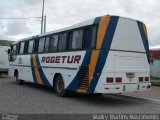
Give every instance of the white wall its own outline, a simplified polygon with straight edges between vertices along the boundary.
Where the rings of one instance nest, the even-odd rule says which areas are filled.
[[[156,77],[160,77],[160,60],[152,60],[154,61],[150,63],[151,76]]]

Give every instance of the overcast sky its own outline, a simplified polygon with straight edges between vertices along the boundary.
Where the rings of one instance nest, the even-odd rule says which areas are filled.
[[[149,42],[150,46],[160,46],[160,38],[159,40],[160,34],[160,0],[62,0],[45,0],[45,13],[47,17],[47,31],[50,31],[68,26],[73,24],[79,22],[98,16],[109,14],[111,15],[115,15],[132,18],[138,20],[143,21],[146,25],[148,29]],[[40,23],[41,19],[36,18],[34,19],[28,19],[16,20],[10,19],[8,20],[4,19],[0,19],[0,39],[4,39],[15,40],[26,37],[39,34],[40,32]],[[41,17],[42,0],[0,0],[0,18],[33,17]]]

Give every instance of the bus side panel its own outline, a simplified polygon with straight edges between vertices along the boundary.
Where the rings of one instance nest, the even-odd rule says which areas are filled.
[[[15,70],[18,70],[19,79],[31,82],[35,82],[33,80],[31,66],[31,62],[30,58],[31,60],[31,55],[18,55],[14,58],[17,58],[12,62],[10,62],[9,76],[14,77],[14,74]]]
[[[44,84],[47,80],[49,82],[48,84],[52,86],[53,84],[54,75],[57,73],[61,74],[63,78],[65,84],[65,88],[67,88],[74,79],[79,70],[80,67],[84,58],[85,51],[81,51],[77,52],[67,52],[55,53],[39,54],[37,57],[37,58],[39,62],[38,64],[42,67],[40,73],[41,73],[40,77],[43,78],[42,81]],[[78,61],[75,60],[75,59],[76,55],[78,59],[77,59]],[[77,79],[77,84],[79,84],[78,81]]]
[[[19,79],[40,84],[52,86],[53,84],[53,80],[54,76],[56,73],[60,73],[62,76],[64,80],[65,85],[66,89],[71,83],[74,79],[80,68],[83,60],[84,59],[85,51],[82,51],[78,52],[66,52],[56,53],[38,54],[40,55],[35,54],[31,55],[17,55],[16,59],[12,62],[10,62],[10,68],[9,75],[12,77],[14,77],[14,72],[17,68],[19,75]],[[54,57],[58,59],[59,56],[63,56],[67,56],[64,61],[64,64],[62,57],[60,59],[57,63],[50,60],[49,62],[45,61],[49,58]],[[77,62],[78,61],[73,61],[75,60],[75,56],[80,56],[80,60]],[[81,84],[77,81],[79,80],[76,80],[78,85]],[[73,59],[72,61],[72,57],[73,55]],[[47,58],[44,60],[42,59]],[[69,57],[71,58],[68,58]]]

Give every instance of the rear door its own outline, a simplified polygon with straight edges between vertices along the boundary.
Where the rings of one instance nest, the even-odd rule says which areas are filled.
[[[138,77],[143,76],[142,74],[146,73],[144,72],[147,71],[148,67],[147,68],[145,61],[144,63],[144,59],[146,59],[144,55],[144,58],[142,54],[141,56],[139,55],[134,54],[130,53],[134,56],[124,56],[126,55],[118,56],[114,56],[114,60],[115,58],[114,63],[115,77],[122,77],[123,79],[122,78],[122,83],[135,83],[139,82],[138,79]]]

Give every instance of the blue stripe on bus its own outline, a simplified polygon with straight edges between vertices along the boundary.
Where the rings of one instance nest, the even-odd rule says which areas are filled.
[[[96,17],[93,24],[99,24],[101,19],[101,17]]]
[[[119,17],[115,16],[112,16],[110,19],[108,26],[108,29],[107,27],[106,31],[103,41],[100,51],[100,52],[96,66],[94,73],[93,78],[91,81],[89,88],[88,93],[94,93],[95,89],[97,84],[102,71],[107,59],[107,58],[111,44],[115,31]],[[98,76],[97,74],[98,72]]]
[[[150,62],[149,50],[148,39],[146,37],[145,32],[143,27],[143,23],[142,23],[138,21],[137,22],[138,26],[141,36],[146,53],[148,62],[149,64]]]
[[[80,71],[78,71],[75,77],[72,81],[68,86],[66,89],[72,91],[76,91],[80,86],[85,75],[84,73],[84,75],[80,77]],[[90,60],[92,52],[92,50],[87,50],[85,54],[84,58],[81,65],[83,68],[83,66],[88,67],[87,59],[88,60]],[[93,24],[99,24],[101,19],[101,17],[96,17]]]
[[[68,86],[66,89],[72,91],[76,91],[80,86],[84,76],[80,77],[80,70],[79,70],[76,75],[74,79],[72,81]],[[81,65],[82,67],[85,66],[83,67],[88,67],[88,62],[90,59],[92,51],[91,50],[87,50],[85,54],[84,58]]]
[[[31,68],[32,73],[32,77],[34,81],[34,83],[37,83],[37,81],[34,70],[33,61],[33,56],[31,54],[30,58]]]
[[[38,70],[40,74],[43,84],[44,85],[52,86],[47,79],[41,67],[38,67]],[[36,58],[37,66],[41,66],[40,63],[38,55],[36,53]]]

